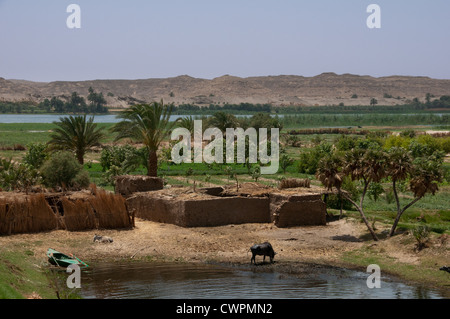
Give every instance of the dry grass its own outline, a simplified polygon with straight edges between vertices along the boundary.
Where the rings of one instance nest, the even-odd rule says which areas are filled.
[[[299,187],[310,188],[311,184],[311,180],[307,178],[305,179],[285,179],[281,181],[279,185],[279,189],[295,188]]]
[[[45,196],[41,194],[35,195],[25,195],[22,197],[15,197],[9,201],[4,197],[0,202],[0,234],[7,234],[45,231],[55,229],[57,226],[57,217],[46,201]]]
[[[126,205],[125,200],[121,195],[109,193],[105,191],[101,190],[96,192],[96,195],[89,198],[89,202],[92,206],[95,212],[98,219],[98,228],[110,229],[117,228],[126,228],[131,226],[130,216],[129,216]]]
[[[28,195],[15,193],[3,193],[0,197],[0,235],[7,235],[25,233],[30,233],[61,229],[72,231],[77,231],[101,228],[105,229],[120,228],[128,228],[132,226],[126,205],[125,200],[122,196],[114,194],[96,190],[93,194],[85,193],[74,196],[66,196],[62,194],[46,194],[32,194]]]
[[[86,230],[96,228],[97,224],[95,218],[94,212],[92,206],[87,202],[81,199],[76,199],[74,202],[66,198],[62,198],[62,204],[64,212],[64,228],[70,231],[75,231]]]

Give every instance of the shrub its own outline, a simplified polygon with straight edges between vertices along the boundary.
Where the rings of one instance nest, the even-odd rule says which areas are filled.
[[[430,229],[428,226],[424,225],[420,225],[412,229],[412,234],[418,243],[417,244],[417,248],[420,252],[420,250],[427,247],[427,244],[429,239],[430,233]]]
[[[299,162],[297,168],[299,173],[314,174],[316,173],[320,159],[327,155],[331,153],[332,148],[331,144],[327,143],[322,143],[307,151],[300,154]]]
[[[7,160],[0,158],[0,187],[7,191],[18,190],[23,190],[28,191],[31,186],[35,185],[40,183],[41,178],[37,170],[33,168],[29,165],[24,163],[18,164],[13,162],[12,159]]]
[[[132,146],[127,144],[122,146],[116,146],[106,147],[102,150],[101,155],[100,162],[104,172],[108,170],[114,165],[115,166],[121,167],[125,161],[129,153],[133,153],[136,149]]]
[[[73,180],[73,185],[72,187],[76,189],[85,189],[89,187],[90,183],[90,177],[88,171],[84,170],[82,170],[77,174]]]
[[[48,158],[49,154],[47,149],[47,145],[44,143],[34,143],[27,145],[28,149],[23,159],[24,163],[27,164],[36,169],[39,169],[42,165]]]
[[[45,186],[55,188],[60,187],[63,189],[80,189],[89,186],[89,177],[87,173],[83,171],[83,167],[74,156],[71,152],[56,152],[41,166],[41,172]]]

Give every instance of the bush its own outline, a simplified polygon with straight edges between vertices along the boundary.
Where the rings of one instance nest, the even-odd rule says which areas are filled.
[[[311,174],[315,174],[317,170],[320,159],[327,155],[331,154],[332,148],[331,144],[327,143],[322,143],[307,151],[300,154],[299,162],[297,166],[297,169],[299,173]]]
[[[106,147],[102,150],[101,155],[100,161],[103,171],[107,171],[113,166],[121,167],[127,158],[127,154],[132,153],[136,150],[132,145],[125,145],[123,146],[116,146]]]
[[[446,153],[450,153],[450,137],[439,138],[440,149],[444,151]]]
[[[18,164],[13,162],[12,159],[7,160],[0,157],[0,187],[7,191],[18,190],[23,190],[28,191],[30,187],[40,183],[41,178],[37,170],[33,168],[29,165],[24,163]]]
[[[47,160],[49,155],[47,149],[47,145],[44,143],[34,143],[27,145],[28,149],[23,159],[24,163],[27,164],[36,169],[39,169],[45,161],[46,160]]]
[[[430,229],[429,227],[424,225],[420,225],[412,229],[412,233],[414,237],[417,241],[417,248],[419,251],[427,246],[430,234]]]
[[[83,171],[83,167],[71,152],[56,152],[41,166],[41,172],[44,184],[48,187],[56,188],[60,187],[63,189],[77,189],[84,188],[89,186],[89,175]]]

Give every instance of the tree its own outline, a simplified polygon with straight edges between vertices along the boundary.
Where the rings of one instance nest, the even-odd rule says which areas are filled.
[[[396,228],[401,217],[404,212],[422,198],[428,193],[435,194],[438,190],[438,183],[442,182],[443,178],[442,163],[443,165],[443,156],[438,152],[431,155],[414,159],[409,152],[402,148],[393,148],[388,152],[387,175],[391,177],[393,186],[393,192],[397,209],[397,214],[388,236],[394,236]],[[414,193],[414,198],[409,203],[402,207],[400,203],[398,192],[398,183],[409,179],[410,190]]]
[[[208,123],[209,127],[215,127],[219,129],[225,134],[227,128],[236,128],[238,122],[235,116],[231,114],[220,111],[215,113],[214,114],[209,120]]]
[[[130,138],[143,143],[148,150],[148,166],[147,175],[156,177],[157,173],[158,161],[157,152],[162,141],[167,137],[178,122],[179,121],[169,122],[173,107],[173,104],[165,105],[161,99],[161,102],[154,102],[150,104],[144,104],[134,105],[119,114],[119,118],[124,119],[112,127],[112,131],[117,133],[116,141],[125,138]]]
[[[71,95],[70,99],[66,104],[66,111],[71,112],[86,112],[87,110],[87,106],[84,98],[77,93],[78,92],[73,92]]]
[[[317,172],[317,176],[328,189],[337,188],[339,193],[343,196],[358,210],[372,237],[376,241],[378,241],[376,234],[366,218],[363,207],[363,203],[369,187],[370,183],[374,182],[376,183],[385,177],[385,169],[386,155],[380,147],[373,146],[366,149],[360,148],[355,148],[347,152],[342,156],[338,154],[331,154],[322,160]],[[363,185],[363,189],[360,196],[359,205],[348,193],[340,191],[343,176],[349,176],[354,181],[362,181]]]
[[[42,165],[49,155],[47,149],[47,144],[43,143],[32,143],[28,145],[27,146],[27,151],[23,159],[23,162],[28,165],[36,169],[39,169]]]
[[[283,173],[286,173],[287,168],[293,164],[294,162],[294,160],[285,154],[283,154],[280,159],[280,166],[283,171]]]
[[[94,121],[94,117],[89,118],[89,120],[86,119],[86,115],[82,116],[77,116],[61,117],[59,122],[53,122],[57,127],[54,129],[52,134],[50,135],[51,139],[48,143],[50,150],[68,150],[74,152],[79,163],[83,165],[84,163],[84,156],[87,150],[92,147],[100,144],[100,140],[104,137],[103,128],[98,128]]]
[[[187,117],[188,116],[184,117],[179,120],[178,127],[182,128],[186,128],[191,133],[191,137],[194,133],[194,120],[191,116]]]
[[[338,192],[340,201],[340,216],[342,216],[342,197],[341,188],[343,181],[343,177],[344,175],[341,170],[342,166],[342,158],[336,154],[330,154],[320,160],[318,166],[316,174],[316,178],[320,180],[323,185],[329,190],[336,188]]]
[[[105,106],[107,102],[104,97],[102,93],[96,93],[91,86],[90,88],[89,86],[89,94],[87,97],[88,101],[90,101],[90,112],[95,113],[103,113],[107,111],[106,107]]]
[[[60,113],[64,112],[64,108],[65,106],[63,101],[55,97],[52,97],[50,101],[50,107],[53,108],[56,113]]]
[[[373,106],[377,105],[378,103],[377,99],[373,98],[370,100],[370,105]]]

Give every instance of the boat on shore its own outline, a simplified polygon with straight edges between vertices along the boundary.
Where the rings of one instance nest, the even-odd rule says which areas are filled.
[[[71,265],[77,265],[82,268],[90,267],[86,263],[82,261],[75,256],[71,254],[67,255],[51,248],[49,248],[47,252],[47,255],[49,263],[55,266],[63,267],[66,268]]]

